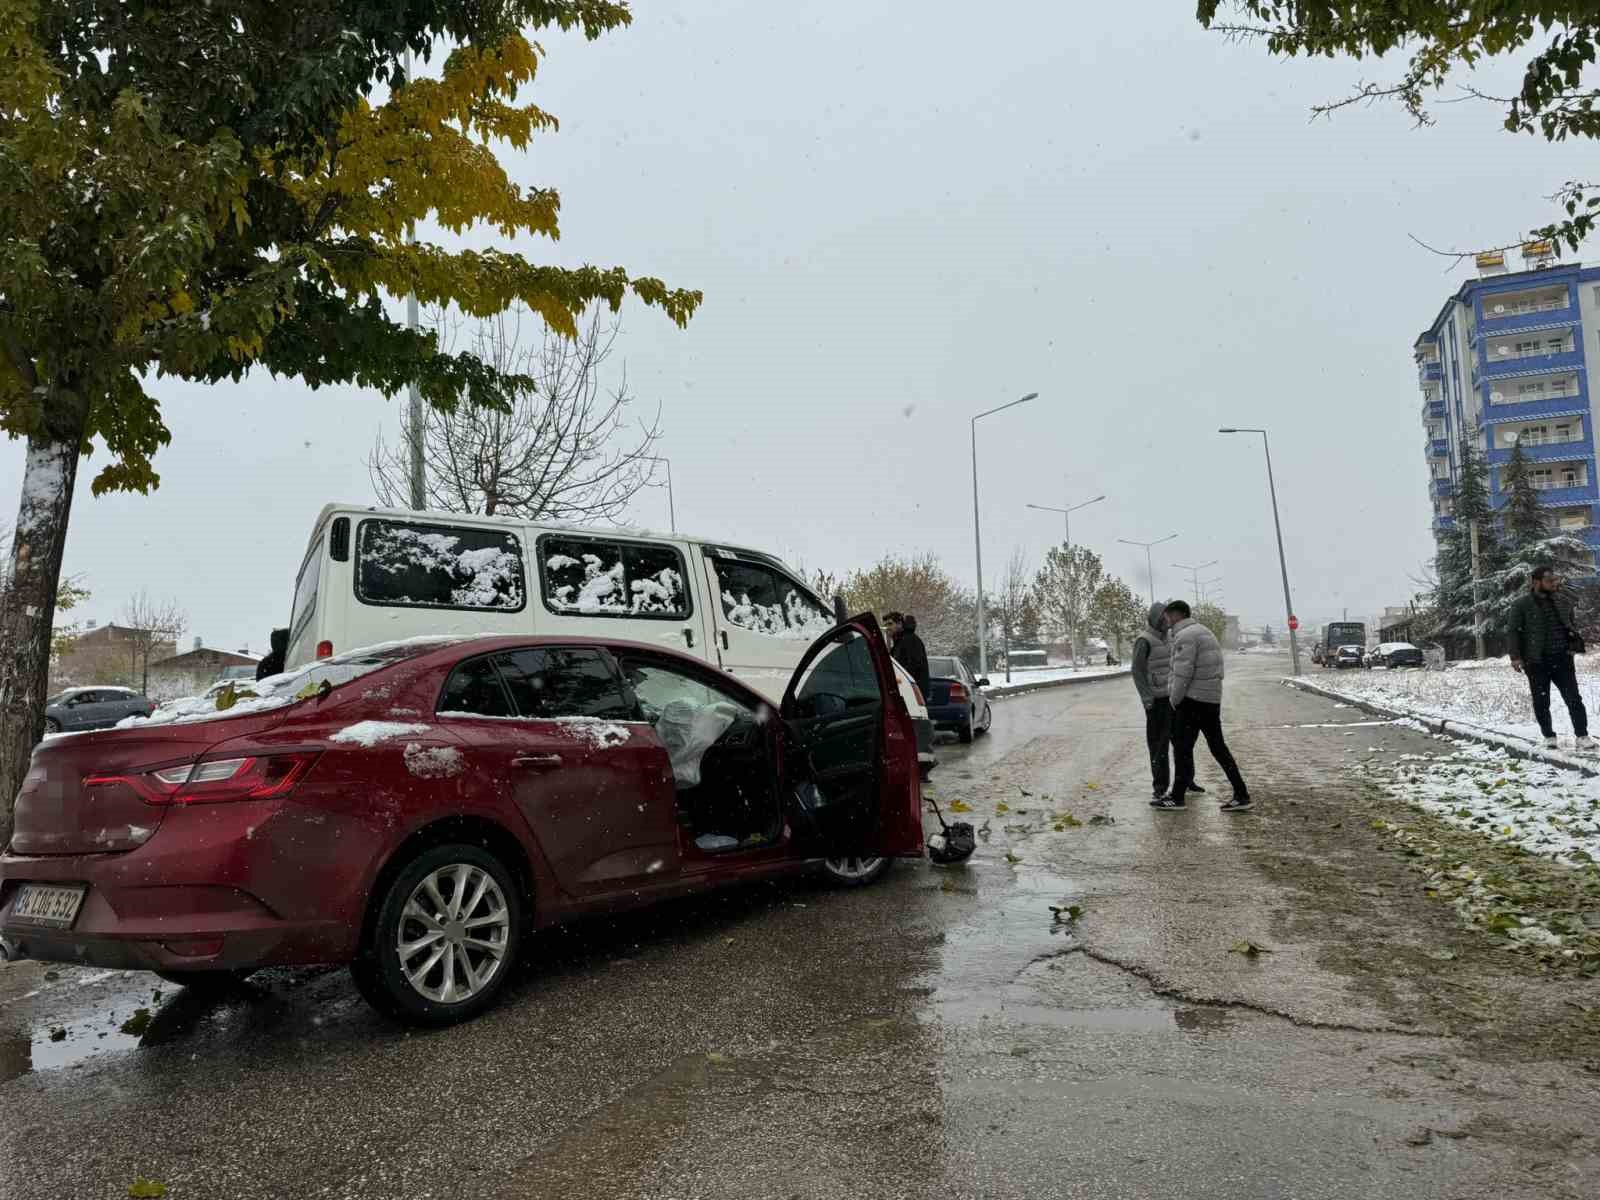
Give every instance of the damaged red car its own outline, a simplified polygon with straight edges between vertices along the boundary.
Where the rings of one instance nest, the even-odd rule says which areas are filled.
[[[914,733],[876,623],[864,616],[840,625],[809,647],[777,711],[757,693],[695,659],[657,647],[601,639],[425,638],[353,652],[235,691],[175,704],[109,731],[49,737],[37,748],[17,802],[14,835],[0,862],[0,930],[22,954],[39,959],[151,970],[178,984],[207,985],[271,965],[348,963],[361,993],[379,1009],[408,1020],[440,1024],[469,1018],[494,1001],[530,931],[583,913],[624,908],[719,885],[814,868],[849,886],[877,879],[892,857],[922,855],[921,800]]]

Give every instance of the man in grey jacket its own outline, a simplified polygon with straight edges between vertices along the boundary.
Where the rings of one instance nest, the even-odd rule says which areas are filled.
[[[1175,763],[1175,776],[1170,795],[1153,806],[1164,811],[1184,810],[1186,793],[1194,790],[1194,750],[1197,739],[1203,734],[1209,750],[1233,787],[1233,796],[1220,807],[1225,812],[1240,812],[1253,807],[1247,786],[1224,739],[1221,723],[1222,682],[1224,673],[1222,651],[1214,633],[1192,618],[1190,607],[1183,601],[1172,601],[1165,610],[1170,650],[1169,702],[1174,712],[1173,740]]]
[[[1165,796],[1170,784],[1169,752],[1172,730],[1172,709],[1168,699],[1171,652],[1167,638],[1164,605],[1151,605],[1147,615],[1147,629],[1139,633],[1134,641],[1131,674],[1146,714],[1146,733],[1152,776],[1154,799],[1159,800]],[[1191,783],[1189,791],[1204,792],[1203,788]]]

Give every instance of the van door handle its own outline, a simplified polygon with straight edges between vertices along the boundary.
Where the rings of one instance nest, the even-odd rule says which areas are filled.
[[[692,628],[686,628],[681,630],[687,646],[692,648],[694,645],[694,636]]]
[[[726,650],[730,649],[729,637],[727,632],[725,631],[720,631],[720,635],[722,643],[722,648]]]
[[[514,757],[511,761],[514,767],[538,770],[556,768],[562,766],[563,760],[559,754],[546,754],[542,755],[531,755]]]

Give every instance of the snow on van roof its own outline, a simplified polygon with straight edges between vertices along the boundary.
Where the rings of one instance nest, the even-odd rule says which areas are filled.
[[[213,689],[201,696],[183,698],[163,704],[150,717],[131,717],[119,722],[115,728],[133,728],[151,725],[182,724],[257,714],[290,706],[317,693],[325,683],[333,689],[417,654],[486,635],[454,635],[424,635],[370,645],[256,681],[243,682],[233,690],[233,702],[225,708],[218,705],[225,694]]]

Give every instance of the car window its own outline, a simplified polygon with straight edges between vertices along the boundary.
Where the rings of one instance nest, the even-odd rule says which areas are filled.
[[[719,581],[720,601],[724,619],[731,625],[775,637],[814,640],[833,627],[834,621],[822,605],[798,584],[774,568],[749,561],[718,558],[712,561]]]
[[[654,723],[669,704],[676,702],[688,704],[697,710],[719,704],[734,705],[745,718],[754,719],[757,712],[743,701],[684,672],[656,662],[626,658],[621,664],[624,677],[643,709],[645,718]]]
[[[869,647],[864,637],[852,630],[828,647],[809,666],[795,694],[800,716],[823,716],[882,702],[882,696]]]
[[[514,715],[510,701],[492,660],[481,656],[458,665],[448,679],[437,706],[439,713],[458,713],[489,717],[510,717]]]
[[[374,605],[517,611],[526,603],[521,539],[510,531],[459,526],[429,525],[372,519],[361,522],[354,584],[358,600]]]
[[[518,715],[535,719],[552,719],[566,717],[589,717],[616,720],[633,719],[637,714],[625,696],[620,683],[604,656],[592,649],[551,648],[520,650],[497,656],[495,660],[508,687]]]
[[[692,613],[692,601],[686,585],[683,558],[675,547],[656,543],[619,542],[569,536],[545,536],[539,542],[542,595],[547,609],[559,615],[574,615],[673,620],[684,619]]]
[[[323,541],[319,538],[308,554],[296,583],[293,601],[290,626],[292,639],[297,639],[314,616],[319,586]]]
[[[959,680],[963,678],[960,661],[952,657],[935,656],[929,658],[930,674],[937,677],[945,677],[954,678]]]

